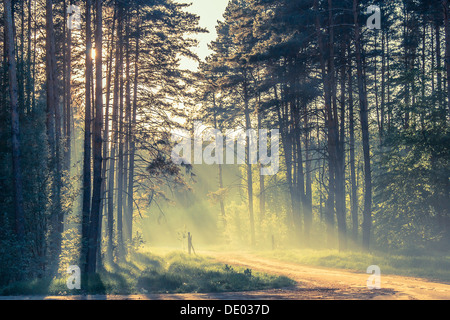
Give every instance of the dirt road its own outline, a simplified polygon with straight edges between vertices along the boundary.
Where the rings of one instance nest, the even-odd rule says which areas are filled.
[[[366,283],[369,275],[364,273],[358,273],[346,270],[307,266],[294,263],[284,262],[268,258],[262,258],[248,253],[224,252],[201,252],[212,257],[223,263],[250,268],[255,271],[286,276],[296,281],[296,285],[288,288],[246,292],[191,294],[156,294],[120,295],[66,296],[0,297],[0,299],[22,299],[45,300],[49,299],[68,300],[212,300],[269,300],[273,299],[294,300],[389,300],[450,300],[450,284],[432,282],[424,279],[381,274],[381,289],[368,290]]]
[[[358,273],[346,270],[307,266],[265,258],[258,257],[254,255],[245,253],[220,253],[208,252],[208,254],[225,263],[244,266],[259,271],[286,276],[298,282],[296,287],[284,289],[280,294],[283,298],[300,300],[305,299],[379,299],[402,300],[450,300],[450,284],[433,282],[423,279],[391,275],[381,275],[381,289],[368,290],[366,283],[369,275],[365,273]]]

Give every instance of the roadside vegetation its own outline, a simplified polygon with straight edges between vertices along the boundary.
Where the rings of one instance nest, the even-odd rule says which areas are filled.
[[[208,293],[261,290],[286,287],[294,285],[294,281],[282,276],[277,276],[256,272],[250,269],[215,262],[212,258],[196,255],[189,255],[181,251],[159,252],[155,254],[146,251],[132,254],[130,261],[107,265],[96,274],[82,280],[82,289],[68,290],[66,284],[68,275],[61,274],[53,279],[45,278],[16,282],[0,288],[0,295],[78,295],[82,294],[119,295],[162,293]]]

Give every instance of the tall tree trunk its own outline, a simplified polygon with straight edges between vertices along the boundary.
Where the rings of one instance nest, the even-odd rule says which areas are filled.
[[[247,186],[248,202],[250,225],[250,235],[251,245],[253,246],[256,244],[255,235],[254,217],[253,194],[253,181],[251,158],[251,153],[250,138],[249,136],[246,137],[247,153],[246,151],[247,170]],[[245,116],[245,120],[246,130],[250,130],[251,128],[250,112],[249,105],[248,80],[247,70],[245,70],[244,90],[244,97],[245,111],[244,109]]]
[[[427,65],[426,56],[426,38],[427,26],[427,22],[424,18],[423,20],[422,27],[422,48],[421,52],[422,58],[421,57],[422,62],[421,81],[422,81],[421,88],[421,104],[423,105],[425,104],[426,90],[426,69]],[[421,130],[425,130],[425,118],[426,112],[424,107],[420,108],[420,118]],[[384,55],[384,41],[382,47],[383,57]]]
[[[130,158],[129,162],[128,185],[128,197],[127,204],[128,206],[126,222],[126,233],[129,240],[132,241],[133,239],[133,216],[134,194],[134,177],[135,163],[136,135],[135,128],[136,130],[137,112],[138,86],[139,80],[139,55],[140,47],[139,43],[140,37],[139,10],[138,7],[137,12],[136,40],[135,57],[134,84],[132,114],[131,118],[130,135]]]
[[[318,0],[314,0],[314,10],[316,15],[315,22],[315,27],[318,39],[321,70],[322,77],[324,85],[324,90],[325,110],[327,133],[329,158],[328,163],[329,176],[328,189],[328,197],[326,203],[326,212],[327,234],[328,236],[327,241],[329,246],[332,246],[334,241],[334,208],[336,188],[336,162],[335,141],[333,137],[336,137],[332,108],[333,90],[333,83],[332,79],[334,76],[333,64],[329,62],[329,71],[326,70],[326,58],[325,47],[323,41],[320,23],[319,14]],[[333,38],[331,33],[330,35],[328,59],[332,60],[333,55],[331,55],[333,46]],[[330,15],[332,14],[330,9]]]
[[[387,36],[387,32],[383,30],[381,35],[382,39],[382,47],[381,52],[382,50],[381,75],[381,94],[380,117],[380,124],[379,128],[380,142],[382,142],[384,134],[385,122],[385,115],[386,93],[386,74],[385,76],[386,68],[386,56],[385,52]]]
[[[358,205],[357,190],[356,179],[355,156],[355,130],[354,109],[353,88],[353,84],[352,65],[350,65],[348,69],[348,92],[349,98],[348,102],[349,114],[349,144],[350,166],[351,193],[351,206],[352,228],[352,237],[354,242],[356,242],[358,237],[358,228],[359,224],[358,219]],[[350,51],[351,49],[349,45],[348,51],[350,57]]]
[[[259,195],[260,223],[264,222],[266,211],[266,207],[265,209],[266,204],[265,195],[266,197],[265,190],[265,176],[261,174],[259,176],[259,187],[260,191]],[[262,119],[263,115],[262,112],[261,99],[261,95],[262,94],[258,93],[258,108],[257,113],[258,129],[262,129]],[[220,184],[221,184],[220,188],[223,188],[222,175],[220,172]],[[221,164],[219,170],[222,171]],[[223,206],[223,202],[222,200],[221,207]],[[225,215],[224,210],[223,208],[223,215]]]
[[[67,61],[67,27],[66,29],[67,23],[67,9],[66,11],[67,5],[66,0],[62,0],[63,10],[63,31],[62,52],[63,50],[62,73],[63,78],[62,85],[62,134],[64,138],[63,145],[64,165],[64,169],[66,169],[65,164],[66,166],[66,155],[67,157],[66,150],[66,116],[67,110],[66,112],[67,103],[66,105],[67,91],[67,68],[68,70]]]
[[[25,89],[26,89],[24,85],[25,81],[24,58],[24,47],[25,33],[24,35],[25,23],[24,1],[20,1],[20,8],[19,15],[21,16],[20,23],[21,23],[20,30],[20,34],[18,37],[20,40],[19,44],[17,44],[18,48],[17,61],[16,60],[17,67],[18,89],[18,105],[19,115],[23,115],[26,110],[25,107]]]
[[[113,63],[113,57],[115,44],[114,39],[116,16],[116,12],[115,10],[112,23],[111,36],[109,48],[108,59],[106,86],[106,93],[104,125],[103,149],[102,180],[102,202],[101,211],[107,212],[107,207],[106,194],[107,172],[107,168],[109,156],[109,149],[108,147],[110,139],[110,127],[109,123],[110,113],[110,104],[111,86]]]
[[[13,180],[14,200],[15,226],[15,232],[17,239],[21,242],[25,240],[25,218],[23,204],[23,187],[21,169],[20,128],[18,106],[18,92],[16,64],[14,44],[13,25],[13,21],[11,4],[11,0],[4,0],[4,13],[5,33],[6,37],[5,42],[5,49],[8,62],[9,89],[11,120],[11,130],[12,138],[11,142],[12,150],[12,160]]]
[[[298,169],[297,174],[297,186],[300,200],[301,204],[301,208],[303,216],[303,221],[304,229],[307,229],[305,223],[309,223],[308,218],[305,214],[305,177],[303,163],[303,151],[301,133],[300,123],[300,119],[298,119],[297,130],[296,128],[297,134],[296,140],[297,146],[297,161],[296,159]],[[299,113],[299,109],[298,111],[295,113]],[[303,232],[303,236],[306,232]]]
[[[35,19],[33,27],[33,37],[34,41],[33,46],[33,54],[32,73],[31,77],[32,77],[31,85],[32,91],[31,104],[31,108],[34,109],[36,102],[35,77],[36,79],[36,64],[37,40],[36,42],[37,36],[37,19]],[[37,16],[36,11],[37,13],[37,5],[36,0],[35,0],[34,5],[33,12],[33,16],[35,17]]]
[[[100,241],[99,237],[101,226],[100,208],[101,204],[102,166],[102,134],[103,112],[103,105],[102,96],[103,92],[102,79],[102,0],[95,0],[96,15],[95,16],[95,46],[96,53],[95,57],[96,75],[95,100],[95,112],[93,137],[93,184],[91,216],[90,220],[89,231],[88,261],[87,265],[88,269],[88,273],[95,273],[97,264],[97,251],[100,250]]]
[[[119,108],[119,120],[118,156],[117,179],[117,240],[118,252],[117,254],[119,258],[122,258],[124,252],[123,233],[123,192],[124,170],[124,133],[123,135],[124,127],[124,103],[123,99],[124,93],[124,89],[123,70],[120,70],[119,75],[120,79]]]
[[[339,249],[344,251],[347,247],[347,237],[346,214],[345,189],[345,143],[344,139],[345,135],[345,115],[346,103],[345,105],[346,97],[346,67],[345,46],[342,44],[341,52],[340,89],[340,115],[339,132],[337,122],[338,116],[336,111],[335,115],[336,131],[335,135],[336,147],[336,208],[339,238]]]
[[[131,125],[131,115],[132,111],[131,98],[131,88],[130,65],[130,50],[131,52],[130,43],[130,13],[128,12],[126,16],[126,29],[125,33],[126,35],[125,39],[126,55],[125,57],[126,61],[126,67],[125,74],[126,78],[125,91],[125,110],[124,135],[124,141],[123,182],[123,186],[122,188],[123,192],[122,196],[123,214],[123,235],[124,241],[128,241],[127,228],[127,222],[126,222],[128,215],[127,211],[128,209],[127,203],[128,197],[127,195],[128,187],[129,151],[130,147]],[[126,251],[126,246],[124,248]]]
[[[120,79],[119,75],[121,68],[120,64],[121,50],[122,24],[122,9],[119,3],[116,2],[117,17],[118,21],[117,34],[117,42],[115,56],[114,92],[113,97],[112,133],[109,170],[108,180],[108,234],[107,257],[111,263],[113,259],[113,244],[114,222],[114,203],[115,171],[116,154],[118,139],[118,121],[119,103]]]
[[[50,161],[49,159],[50,170],[53,174],[52,189],[53,206],[51,219],[52,229],[50,237],[50,251],[54,272],[56,269],[60,253],[63,227],[63,214],[61,206],[61,161],[60,153],[61,131],[61,119],[58,95],[58,88],[56,70],[56,59],[55,38],[53,20],[53,0],[46,0],[46,62],[47,84],[47,131],[50,150]]]
[[[55,156],[55,146],[56,142],[55,137],[55,97],[56,83],[54,77],[56,76],[53,72],[52,62],[53,63],[52,55],[55,55],[54,48],[54,38],[52,4],[52,0],[46,0],[46,70],[47,100],[47,116],[46,120],[48,141],[50,150],[51,157]]]
[[[447,80],[447,102],[446,109],[444,106],[442,109],[442,114],[441,116],[444,128],[447,128],[450,120],[450,20],[450,8],[448,0],[442,0],[444,15],[445,37],[445,61]],[[442,187],[441,195],[442,210],[441,214],[444,218],[444,222],[442,227],[444,234],[444,241],[448,241],[450,238],[450,186],[448,170],[447,169],[447,174],[442,175],[440,178]]]
[[[93,69],[92,66],[92,59],[91,55],[92,45],[91,14],[91,9],[92,5],[91,0],[86,0],[86,44],[85,61],[86,65],[85,82],[85,106],[84,137],[84,147],[83,170],[83,189],[82,212],[82,252],[81,256],[85,265],[85,271],[88,272],[90,268],[88,264],[89,230],[90,220],[91,198],[91,124],[92,120],[91,101],[91,82]]]
[[[312,208],[312,186],[311,169],[310,150],[311,136],[309,118],[307,107],[305,104],[304,115],[304,128],[305,132],[304,139],[305,169],[305,196],[303,205],[304,215],[304,235],[306,244],[309,245],[311,244],[310,240],[310,236],[312,224],[313,215]]]
[[[26,95],[27,93],[26,104],[27,114],[31,113],[32,91],[33,90],[32,83],[31,71],[32,51],[31,47],[32,41],[32,15],[33,13],[31,7],[32,0],[28,0],[27,7],[28,12],[27,35],[27,57],[26,80]]]
[[[386,86],[387,94],[387,120],[386,118],[387,124],[387,130],[389,133],[391,126],[392,115],[391,96],[391,67],[390,54],[391,52],[389,38],[389,31],[386,31],[387,35],[386,36],[387,41],[386,42],[386,60],[387,67],[386,65],[387,72],[386,76],[387,82]],[[432,78],[434,79],[434,75]]]
[[[300,110],[307,107],[305,105],[301,107],[298,105],[302,102],[299,101],[294,102],[293,115],[293,133],[294,141],[296,152],[295,151],[296,175],[296,185],[299,208],[299,210],[303,216],[303,221],[300,222],[304,225],[305,219],[304,211],[305,197],[305,178],[303,164],[303,153],[302,140],[301,136],[302,134],[300,118]],[[304,235],[300,227],[299,232]],[[300,220],[302,220],[300,215]]]
[[[363,224],[362,226],[363,234],[363,247],[367,250],[369,250],[372,221],[372,181],[371,172],[370,153],[369,134],[367,93],[364,87],[362,56],[362,51],[360,39],[360,29],[358,19],[359,7],[358,0],[353,0],[353,11],[355,26],[355,44],[357,68],[357,74],[360,108],[360,118],[362,134],[363,151],[364,161],[365,190],[364,199]]]
[[[345,200],[345,185],[344,156],[343,143],[341,149],[341,144],[339,132],[339,122],[337,100],[337,73],[335,66],[334,55],[335,57],[334,22],[333,12],[334,8],[332,0],[328,0],[329,32],[329,68],[328,72],[330,79],[332,98],[332,113],[329,113],[328,126],[328,134],[329,158],[330,162],[329,165],[334,167],[335,179],[335,185],[334,189],[335,193],[335,206],[338,231],[338,240],[339,250],[345,250],[347,246],[346,239],[347,230],[346,225]],[[345,110],[345,99],[341,101],[341,107]],[[343,61],[346,53],[341,52]],[[345,98],[345,90],[341,93]]]
[[[442,118],[445,127],[450,119],[450,24],[449,20],[450,16],[450,9],[448,0],[442,0],[443,9],[444,13],[445,38],[445,63],[447,78],[447,108],[443,107]]]
[[[71,125],[72,121],[71,102],[72,99],[71,94],[71,72],[72,38],[72,30],[69,28],[67,28],[66,46],[65,57],[65,65],[66,67],[64,71],[65,73],[64,98],[65,98],[64,109],[64,137],[65,135],[64,144],[65,151],[64,154],[64,164],[65,170],[69,170],[69,175],[70,177],[71,155]],[[64,6],[65,13],[67,11],[66,6]],[[69,1],[69,5],[71,5],[71,1]]]
[[[437,80],[437,99],[438,111],[442,110],[442,81],[441,66],[442,68],[441,61],[441,46],[440,27],[439,22],[436,22],[435,30],[436,38],[436,58]]]
[[[213,98],[213,110],[214,128],[216,129],[220,129],[217,122],[217,110],[215,93],[213,90],[212,94]],[[220,162],[218,165],[218,170],[219,188],[223,190],[223,170],[222,165]],[[226,220],[224,202],[222,196],[219,201],[219,203],[221,211],[221,216],[224,226],[226,225]]]
[[[124,154],[123,150],[124,144],[124,133],[123,135],[124,127],[124,88],[123,65],[124,48],[123,33],[122,34],[125,10],[120,3],[119,14],[119,28],[120,32],[118,36],[120,56],[119,57],[119,71],[117,75],[119,78],[119,95],[118,134],[118,154],[117,177],[117,226],[116,224],[117,232],[117,257],[122,258],[124,252],[123,239],[123,178],[124,180],[123,174]]]
[[[288,206],[288,213],[286,223],[290,226],[294,225],[293,210],[294,209],[293,202],[294,204],[292,188],[291,169],[290,144],[289,146],[287,127],[284,116],[284,111],[283,102],[279,98],[277,87],[275,84],[273,88],[274,90],[274,95],[276,103],[276,110],[278,123],[280,130],[281,140],[283,147],[285,159],[286,169],[286,179],[288,183],[289,188],[289,192],[291,196],[291,206]]]
[[[287,109],[285,99],[286,94],[285,91],[285,83],[281,86],[280,95],[278,95],[278,91],[276,85],[274,88],[275,99],[277,102],[277,110],[278,121],[280,129],[281,139],[283,147],[286,167],[286,178],[288,185],[289,192],[291,205],[289,207],[289,211],[288,218],[287,222],[289,226],[294,227],[296,226],[295,216],[296,208],[295,197],[295,193],[293,184],[292,163],[292,145],[290,137],[290,132],[288,115],[286,111]]]
[[[408,80],[404,81],[404,89],[405,93],[404,104],[405,106],[403,124],[404,122],[404,129],[408,129],[410,125],[411,111],[410,113],[411,105],[411,96],[413,96],[412,88],[412,84],[415,80],[410,80],[411,65],[414,60],[412,56],[412,51],[413,49],[409,47],[409,43],[405,41],[404,46],[404,71],[407,76]],[[405,6],[403,15],[405,20],[404,22],[403,35],[403,39],[408,39],[411,35],[409,19],[409,14]]]

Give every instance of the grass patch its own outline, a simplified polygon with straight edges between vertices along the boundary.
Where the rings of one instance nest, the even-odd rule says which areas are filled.
[[[151,268],[146,270],[138,282],[138,286],[150,292],[162,292],[187,293],[194,292],[198,293],[213,292],[240,291],[246,291],[276,288],[291,286],[295,283],[286,277],[270,275],[239,267],[230,266],[215,262],[211,259],[197,256],[190,256],[180,253],[172,253],[166,256],[166,267],[163,269],[155,269]]]
[[[264,257],[273,258],[283,261],[289,262],[293,262],[306,265],[326,267],[351,270],[365,273],[369,265],[377,265],[380,267],[382,274],[391,274],[415,277],[419,277],[437,281],[450,282],[450,255],[429,254],[416,254],[388,253],[378,252],[368,253],[352,251],[339,252],[338,250],[323,250],[301,249],[286,249],[288,250],[256,252],[256,254]]]
[[[265,274],[248,269],[221,264],[208,257],[189,255],[177,251],[166,253],[158,252],[157,254],[146,252],[134,254],[128,262],[106,266],[105,268],[89,278],[82,278],[82,290],[68,290],[66,284],[67,279],[66,275],[51,279],[47,278],[16,282],[0,289],[0,295],[71,295],[86,294],[123,295],[143,293],[198,293],[236,291],[247,291],[286,287],[295,284],[289,278]]]

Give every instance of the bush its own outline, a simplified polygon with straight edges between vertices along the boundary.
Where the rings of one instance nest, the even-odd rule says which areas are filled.
[[[111,294],[162,293],[197,293],[235,291],[245,291],[284,287],[294,285],[293,281],[285,277],[273,276],[255,272],[250,269],[229,266],[218,263],[208,258],[199,256],[192,256],[179,252],[173,252],[163,256],[149,254],[137,253],[133,254],[129,262],[107,266],[98,273],[87,278],[82,277],[82,290],[68,290],[66,284],[68,274],[53,278],[45,278],[16,282],[0,287],[0,295],[46,295]]]
[[[8,285],[10,283],[22,279],[25,275],[27,273],[26,266],[28,267],[30,262],[25,251],[25,245],[17,240],[10,227],[9,226],[9,222],[6,215],[1,220],[0,227],[0,286]]]
[[[165,257],[167,264],[165,269],[159,269],[151,268],[145,271],[141,278],[138,281],[138,286],[149,292],[174,292],[179,293],[198,292],[202,293],[209,292],[242,291],[260,290],[264,289],[290,286],[294,284],[293,281],[285,277],[272,276],[254,272],[250,269],[239,268],[221,264],[198,256],[190,256],[180,253],[172,253]]]

